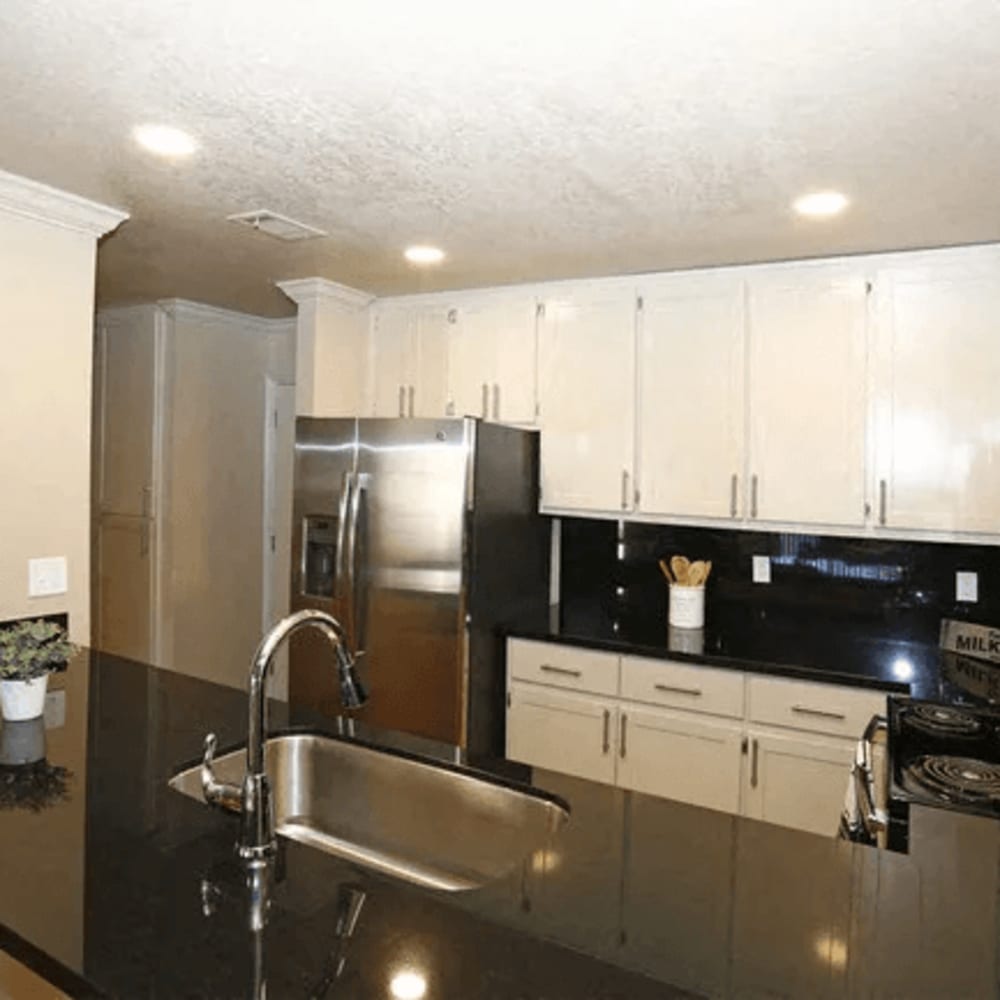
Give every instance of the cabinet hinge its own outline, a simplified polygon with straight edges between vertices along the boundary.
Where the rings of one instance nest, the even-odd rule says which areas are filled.
[[[508,708],[510,708],[512,703],[511,699],[511,695],[509,691],[508,691],[506,695],[506,703]]]
[[[272,553],[276,552],[276,537],[273,533],[270,537],[270,548]]]
[[[747,736],[743,736],[741,743],[741,753],[745,755],[748,753],[749,747],[749,740]]]
[[[639,489],[637,487],[634,491],[634,505],[637,509],[639,507],[641,498]]]
[[[643,296],[637,296],[636,305],[637,310],[642,311],[644,307],[644,301]]]
[[[450,324],[455,324],[457,321],[457,310],[453,308],[448,310],[447,317],[447,322]]]
[[[866,281],[865,288],[866,294],[870,294],[873,290],[873,285],[871,281]]]
[[[544,303],[538,303],[536,306],[536,318],[544,318],[545,314],[545,307]]]
[[[866,519],[871,516],[872,510],[870,502],[865,502],[864,507],[864,515]]]

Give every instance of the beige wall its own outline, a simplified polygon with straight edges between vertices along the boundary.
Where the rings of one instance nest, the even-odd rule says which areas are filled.
[[[89,641],[90,429],[95,238],[91,235],[0,211],[0,463],[0,619],[68,611],[72,637],[79,642]],[[68,594],[30,600],[27,595],[27,559],[42,556],[68,557]]]

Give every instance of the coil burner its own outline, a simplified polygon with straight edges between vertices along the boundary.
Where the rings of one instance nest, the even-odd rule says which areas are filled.
[[[904,780],[908,784],[912,782],[924,790],[947,802],[972,805],[1000,802],[1000,765],[971,758],[946,755],[921,755],[904,768]]]
[[[981,718],[953,706],[922,703],[916,703],[909,706],[904,718],[906,724],[929,734],[940,736],[979,736],[986,730],[986,722]]]

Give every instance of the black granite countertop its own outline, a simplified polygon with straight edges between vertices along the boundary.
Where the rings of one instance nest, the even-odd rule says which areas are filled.
[[[496,884],[465,893],[437,893],[394,881],[296,844],[283,842],[276,862],[270,919],[259,933],[250,928],[245,872],[234,860],[235,821],[167,788],[166,778],[200,753],[204,732],[214,729],[225,746],[245,736],[246,697],[243,693],[84,650],[58,678],[44,733],[48,765],[68,769],[65,795],[38,812],[18,807],[7,793],[0,800],[0,946],[74,996],[220,998],[259,995],[264,981],[271,1000],[302,997],[390,999],[423,981],[427,1000],[615,998],[625,1000],[689,996],[977,998],[997,996],[999,831],[994,821],[913,807],[908,855],[893,854],[543,772],[532,774],[533,783],[569,802],[573,815],[556,840]],[[365,737],[452,759],[450,748],[367,732]],[[271,729],[318,724],[275,704]],[[352,935],[343,936],[345,900],[363,901]],[[0,729],[0,746],[9,756],[11,731]]]
[[[554,607],[548,617],[515,621],[505,630],[507,635],[648,657],[653,657],[825,682],[886,689],[928,699],[949,701],[980,700],[983,695],[982,673],[994,668],[939,651],[937,637],[924,631],[901,628],[896,623],[860,623],[827,616],[732,606],[717,609],[702,630],[672,629],[662,623],[631,619],[613,620],[599,613],[570,615]]]

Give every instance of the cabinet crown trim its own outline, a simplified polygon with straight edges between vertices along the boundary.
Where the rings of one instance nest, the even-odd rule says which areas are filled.
[[[346,311],[356,311],[364,308],[374,301],[375,296],[367,292],[319,277],[296,279],[276,282],[276,286],[297,305],[318,300],[322,300],[335,303]]]
[[[0,211],[47,223],[97,238],[113,230],[129,217],[128,213],[5,171],[0,171]]]

